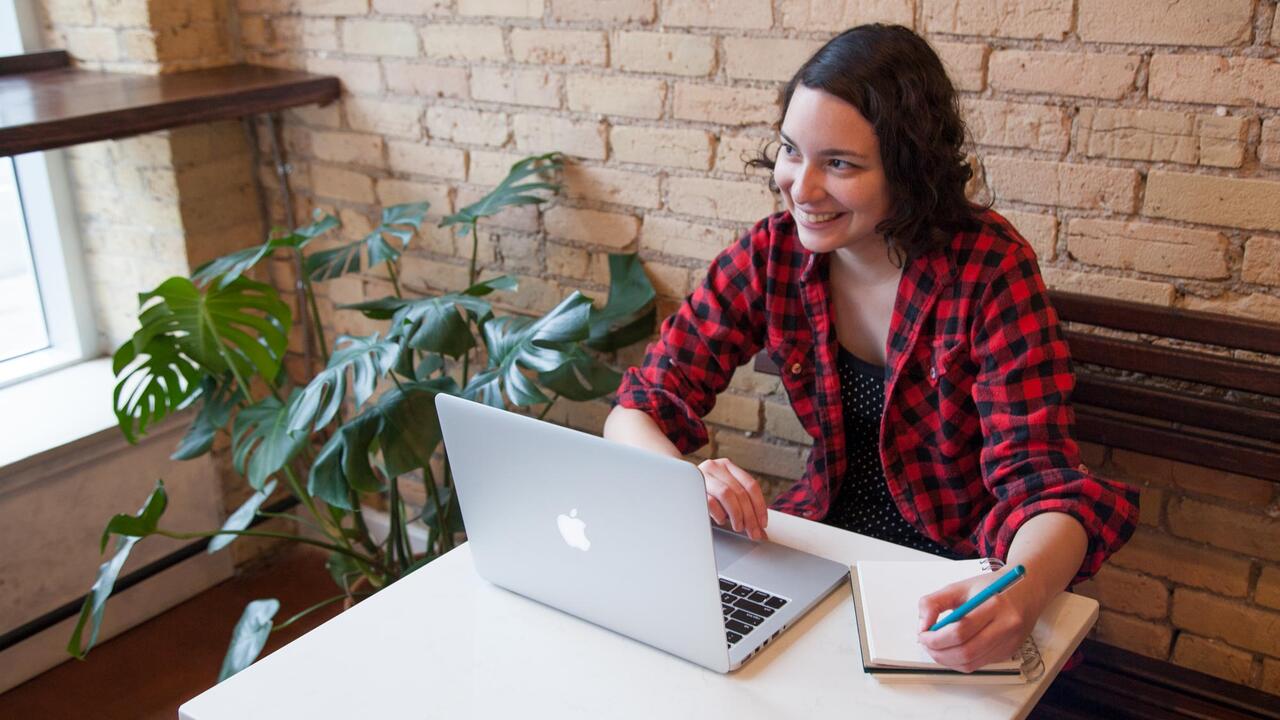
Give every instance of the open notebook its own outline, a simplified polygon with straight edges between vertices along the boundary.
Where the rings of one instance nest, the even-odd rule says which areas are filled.
[[[1017,656],[1005,661],[990,664],[972,673],[960,673],[937,664],[916,641],[919,627],[918,599],[948,584],[984,573],[994,572],[1002,566],[999,560],[979,559],[958,561],[866,561],[857,563],[850,575],[864,671],[883,681],[917,681],[952,683],[1020,683],[1038,678],[1044,668],[1037,646],[1029,636]]]

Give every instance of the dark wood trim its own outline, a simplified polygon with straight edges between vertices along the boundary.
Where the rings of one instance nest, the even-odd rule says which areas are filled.
[[[1245,360],[1206,355],[1201,353],[1073,332],[1065,332],[1066,338],[1074,361],[1164,377],[1180,379],[1224,388],[1241,390],[1280,398],[1280,367]]]
[[[1062,320],[1110,328],[1276,355],[1280,355],[1280,326],[1208,312],[1164,307],[1081,295],[1050,290],[1051,302]]]
[[[1076,406],[1076,439],[1230,472],[1280,482],[1280,446],[1262,443],[1248,444],[1229,438],[1211,436],[1187,427],[1174,428],[1153,426],[1139,416],[1114,414],[1084,406]]]
[[[1234,434],[1280,444],[1280,413],[1260,408],[1247,407],[1232,401],[1196,397],[1130,382],[1125,382],[1077,369],[1077,384],[1072,399],[1074,404],[1098,407],[1222,433]]]
[[[70,67],[70,56],[65,50],[50,50],[19,55],[0,57],[0,76],[43,71],[61,68]]]
[[[68,68],[29,74],[0,77],[0,107],[6,108],[0,116],[0,157],[88,142],[126,137],[156,130],[277,111],[303,105],[329,102],[337,98],[341,89],[336,77],[242,64],[217,68],[154,76],[88,71]]]

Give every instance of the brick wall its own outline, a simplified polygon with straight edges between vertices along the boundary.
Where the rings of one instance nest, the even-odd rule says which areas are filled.
[[[287,131],[301,207],[320,204],[339,212],[353,237],[364,230],[376,204],[429,197],[435,218],[468,203],[500,179],[506,166],[523,154],[559,149],[573,157],[564,198],[543,212],[513,212],[482,227],[481,260],[485,272],[517,274],[523,287],[508,307],[545,310],[574,287],[597,295],[605,288],[604,252],[635,249],[644,259],[665,316],[699,279],[708,261],[750,223],[780,207],[760,176],[744,167],[743,158],[770,136],[781,82],[837,28],[870,21],[906,23],[936,46],[961,92],[980,172],[974,191],[1012,219],[1037,249],[1049,285],[1101,296],[1280,320],[1280,28],[1274,0],[1179,3],[1163,0],[676,0],[238,0],[240,40],[248,61],[339,75],[346,89],[337,106],[292,112]],[[1098,447],[1088,447],[1089,464],[1143,489],[1143,524],[1136,539],[1084,590],[1105,606],[1097,634],[1106,641],[1280,694],[1280,503],[1271,483]],[[779,487],[802,472],[808,442],[775,379],[742,368],[710,416],[713,452],[728,455]],[[434,228],[406,260],[405,281],[416,290],[455,289],[464,282],[466,250]],[[332,313],[332,304],[386,295],[387,284],[375,274],[331,284],[324,314],[334,330],[369,331],[358,316]],[[550,418],[592,431],[601,428],[607,403],[559,403]]]

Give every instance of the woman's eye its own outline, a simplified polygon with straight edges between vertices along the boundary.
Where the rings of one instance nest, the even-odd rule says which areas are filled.
[[[855,167],[851,162],[839,159],[832,159],[829,161],[832,168],[838,170],[844,170],[851,169]]]
[[[780,150],[782,154],[790,156],[796,153],[795,147],[785,142],[780,144]]]

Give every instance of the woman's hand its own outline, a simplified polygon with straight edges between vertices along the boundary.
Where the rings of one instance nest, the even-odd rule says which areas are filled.
[[[1010,659],[1030,633],[1045,606],[1041,593],[1025,578],[978,606],[963,618],[936,631],[928,631],[944,610],[956,608],[992,582],[993,574],[983,574],[945,587],[921,598],[919,602],[920,628],[919,641],[933,659],[940,664],[965,673],[971,672],[991,663]]]
[[[727,524],[736,532],[745,532],[753,540],[768,539],[765,530],[768,521],[767,506],[760,485],[753,476],[726,458],[715,458],[704,461],[697,466],[705,478],[709,514],[716,524],[723,527]]]

